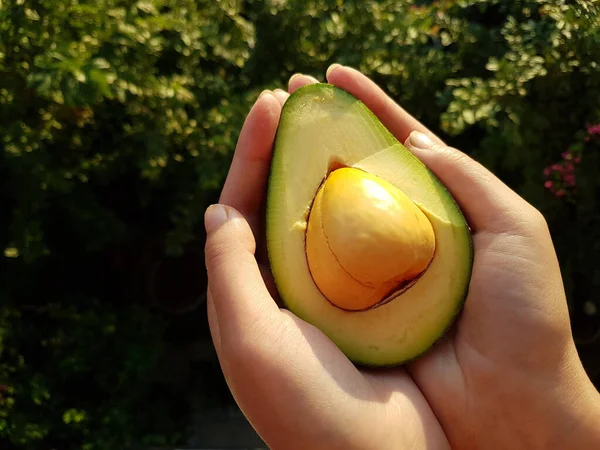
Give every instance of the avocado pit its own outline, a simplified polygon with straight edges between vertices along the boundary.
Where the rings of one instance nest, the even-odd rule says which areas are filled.
[[[340,308],[353,311],[368,309],[393,299],[410,287],[426,269],[434,256],[436,244],[434,230],[428,218],[406,194],[388,181],[357,168],[337,166],[331,170],[317,192],[308,218],[305,249],[311,275],[318,288],[328,301]]]

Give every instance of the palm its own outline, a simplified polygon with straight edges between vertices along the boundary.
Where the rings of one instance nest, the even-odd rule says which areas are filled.
[[[384,370],[356,369],[328,338],[310,325],[287,314],[285,329],[281,333],[278,354],[284,361],[297,360],[303,366],[302,370],[315,374],[324,373],[319,380],[322,389],[330,393],[336,402],[344,403],[348,395],[358,400],[357,405],[371,404],[372,416],[378,421],[385,416],[392,423],[423,422],[427,415],[418,387],[422,391],[440,422],[454,425],[446,430],[450,441],[460,441],[465,447],[469,447],[465,437],[472,433],[473,424],[479,422],[497,394],[493,390],[494,385],[501,385],[505,391],[508,383],[546,369],[539,364],[555,364],[559,357],[553,352],[539,356],[532,367],[531,351],[539,352],[539,342],[532,342],[531,326],[535,326],[538,331],[534,336],[535,340],[548,342],[554,338],[553,323],[543,311],[537,316],[527,307],[528,290],[539,287],[515,284],[516,274],[531,274],[535,280],[533,272],[544,268],[537,267],[529,245],[524,245],[529,236],[476,234],[474,238],[475,252],[475,264],[468,297],[463,311],[453,329],[421,359],[409,366],[410,375],[402,368]],[[430,429],[425,430],[425,436],[438,433],[436,422],[428,421]],[[285,354],[291,349],[293,355]]]
[[[487,411],[495,409],[500,416],[511,411],[502,411],[502,403],[498,401],[502,396],[505,404],[513,407],[527,401],[522,396],[511,398],[514,393],[528,391],[522,387],[530,380],[537,380],[540,373],[555,373],[564,355],[555,349],[563,347],[567,336],[563,333],[557,333],[557,329],[566,329],[567,312],[561,297],[563,292],[559,275],[549,279],[544,274],[559,273],[555,257],[536,244],[544,230],[540,227],[535,236],[526,234],[484,233],[474,235],[475,256],[473,273],[465,306],[453,331],[428,353],[410,367],[410,372],[423,392],[442,424],[453,424],[445,429],[450,442],[460,442],[465,449],[477,445],[479,439],[472,430],[478,426],[494,427],[494,423],[482,424]],[[531,299],[539,298],[540,292],[554,293],[555,298],[549,298],[545,304],[534,304]],[[549,280],[540,285],[534,280]]]

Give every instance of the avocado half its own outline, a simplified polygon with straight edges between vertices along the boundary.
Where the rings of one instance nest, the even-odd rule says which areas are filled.
[[[289,97],[284,106],[277,132],[269,180],[266,214],[266,234],[269,259],[274,280],[286,308],[302,319],[320,329],[356,364],[368,366],[394,366],[413,360],[428,350],[449,328],[460,310],[466,297],[472,269],[473,251],[470,231],[461,211],[451,195],[436,177],[392,135],[363,103],[345,91],[330,84],[318,83],[300,88]],[[307,223],[315,195],[326,177],[336,167],[349,167],[359,169],[384,179],[405,193],[423,212],[429,220],[435,233],[435,254],[425,271],[405,290],[372,308],[356,311],[341,309],[329,301],[321,292],[311,276],[305,249]]]

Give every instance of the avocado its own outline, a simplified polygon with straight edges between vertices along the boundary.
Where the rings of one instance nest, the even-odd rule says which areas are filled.
[[[286,100],[278,126],[269,178],[266,211],[266,232],[268,255],[274,280],[285,307],[302,319],[320,329],[358,366],[395,366],[413,360],[428,350],[452,324],[466,297],[472,269],[473,253],[471,234],[463,214],[451,195],[433,173],[398,141],[363,103],[345,91],[330,84],[318,83],[299,88]]]

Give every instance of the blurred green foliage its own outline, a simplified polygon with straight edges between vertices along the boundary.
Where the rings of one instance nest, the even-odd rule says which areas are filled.
[[[128,448],[184,442],[185,408],[167,386],[151,380],[169,318],[157,312],[149,298],[153,264],[179,256],[202,245],[202,212],[218,196],[241,125],[252,101],[262,89],[280,87],[296,71],[322,77],[330,62],[349,64],[369,75],[400,103],[450,143],[475,156],[545,214],[553,232],[565,280],[577,340],[589,374],[600,384],[598,291],[600,284],[599,138],[586,128],[600,122],[600,13],[592,1],[532,0],[513,2],[494,0],[425,1],[243,0],[0,0],[0,245],[5,253],[0,261],[0,441],[21,448]],[[582,160],[574,169],[574,184],[565,197],[545,187],[544,168],[559,162],[567,149]]]

